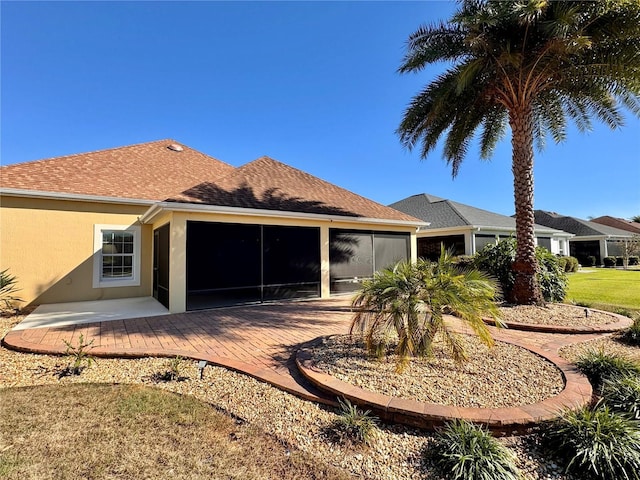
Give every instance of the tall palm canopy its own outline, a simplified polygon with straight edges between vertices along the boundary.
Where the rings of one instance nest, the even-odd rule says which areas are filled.
[[[401,142],[410,149],[420,145],[422,158],[426,158],[443,136],[444,140],[444,156],[455,177],[472,141],[478,138],[482,159],[490,158],[496,145],[510,128],[512,139],[512,165],[516,219],[517,256],[513,266],[517,281],[510,302],[542,304],[542,298],[536,279],[533,198],[533,142],[542,148],[548,135],[556,142],[564,140],[569,118],[583,131],[591,129],[591,119],[595,118],[615,129],[623,124],[622,109],[626,107],[636,116],[640,116],[640,0],[558,1],[536,0],[462,0],[457,11],[448,23],[421,27],[408,38],[407,52],[399,69],[400,73],[419,72],[432,63],[447,62],[450,66],[411,100],[398,129]]]

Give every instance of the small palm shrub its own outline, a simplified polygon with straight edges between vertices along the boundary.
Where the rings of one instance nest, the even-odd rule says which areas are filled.
[[[608,257],[604,257],[603,262],[604,266],[607,267],[614,267],[616,264],[616,258],[612,256],[606,256]]]
[[[610,408],[614,411],[631,415],[635,420],[640,420],[640,376],[634,375],[628,375],[604,380],[601,389],[602,401]]]
[[[436,433],[433,445],[426,451],[426,457],[433,462],[436,468],[444,478],[455,480],[517,480],[521,478],[519,471],[516,465],[516,455],[492,436],[487,430],[464,420],[454,420]]]
[[[493,345],[490,333],[483,321],[483,317],[493,318],[500,325],[498,308],[495,302],[498,292],[496,285],[490,278],[476,270],[460,269],[453,263],[451,254],[443,249],[438,262],[434,263],[420,259],[416,263],[401,262],[393,267],[375,273],[373,279],[365,281],[352,303],[355,312],[349,332],[359,331],[370,354],[377,356],[390,350],[394,344],[397,357],[396,369],[401,372],[411,357],[430,355],[434,338],[440,334],[448,346],[452,357],[459,361],[466,359],[466,353],[459,336],[449,330],[444,321],[444,314],[455,315],[467,323],[487,345]]]
[[[63,374],[79,375],[85,367],[89,367],[96,361],[87,351],[92,347],[94,340],[87,342],[84,339],[83,334],[80,334],[78,338],[78,342],[75,347],[71,342],[64,339],[63,340],[66,346],[65,355],[70,359],[70,363]]]
[[[343,400],[339,398],[339,410],[338,417],[329,428],[340,442],[347,442],[355,444],[361,444],[370,445],[375,436],[376,426],[378,419],[372,415],[370,410],[363,411],[353,404],[347,399]]]
[[[579,371],[588,377],[595,390],[599,390],[605,380],[632,375],[640,375],[640,364],[632,360],[622,356],[605,352],[603,349],[590,349],[580,356],[575,363]]]
[[[5,312],[15,310],[15,303],[23,301],[15,294],[20,290],[17,285],[17,277],[10,274],[8,269],[0,271],[0,312]]]
[[[565,411],[558,420],[550,425],[544,435],[546,444],[564,465],[565,471],[575,474],[577,478],[611,480],[640,480],[640,424],[629,416],[613,412],[605,405],[599,404],[593,409],[586,407],[576,411]]]

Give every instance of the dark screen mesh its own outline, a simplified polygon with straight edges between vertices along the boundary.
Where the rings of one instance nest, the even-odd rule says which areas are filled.
[[[268,300],[320,296],[320,228],[272,226],[198,222],[188,221],[187,226],[187,307],[190,310]]]
[[[332,293],[350,292],[359,289],[363,279],[372,277],[374,269],[379,270],[409,258],[410,235],[402,233],[353,231],[330,229],[330,277]]]

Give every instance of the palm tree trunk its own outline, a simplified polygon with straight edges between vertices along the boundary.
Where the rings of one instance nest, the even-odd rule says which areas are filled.
[[[533,115],[530,107],[526,107],[518,111],[510,112],[509,121],[512,132],[512,169],[514,181],[514,192],[516,224],[516,236],[517,244],[516,257],[512,267],[514,271],[515,279],[512,291],[508,293],[508,301],[517,304],[531,304],[542,305],[544,302],[536,276],[537,266],[535,251],[533,192]]]

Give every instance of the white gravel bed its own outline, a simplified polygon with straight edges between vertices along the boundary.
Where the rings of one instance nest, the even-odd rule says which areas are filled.
[[[429,403],[478,408],[495,408],[517,406],[536,403],[560,393],[564,387],[562,373],[554,364],[524,348],[502,342],[496,342],[492,348],[488,347],[475,336],[459,335],[469,358],[466,362],[458,364],[451,358],[444,343],[438,338],[433,342],[433,356],[413,359],[400,374],[396,374],[396,355],[391,355],[383,359],[369,358],[361,340],[347,335],[330,337],[311,350],[315,366],[326,373],[348,383],[377,393]]]
[[[610,324],[619,321],[616,317],[605,312],[595,311],[588,309],[588,317],[585,313],[585,308],[567,304],[549,303],[545,307],[541,307],[525,305],[507,305],[500,307],[502,318],[503,321],[517,323],[562,326],[587,327]]]
[[[168,368],[168,360],[152,358],[134,359],[97,359],[95,364],[84,370],[80,376],[59,377],[57,373],[68,365],[65,357],[19,353],[0,347],[0,398],[3,389],[34,385],[86,382],[109,383],[134,383],[151,385],[181,394],[192,395],[220,410],[259,427],[294,448],[308,452],[354,474],[354,478],[370,480],[412,480],[437,478],[422,461],[422,451],[431,442],[429,433],[407,427],[382,425],[372,446],[368,448],[339,445],[331,442],[323,430],[337,417],[333,410],[298,398],[245,375],[210,366],[206,367],[202,381],[198,377],[197,362],[184,360],[180,374],[185,378],[177,382],[152,382],[153,374],[162,373]],[[558,467],[548,461],[540,450],[537,435],[499,439],[516,451],[525,480],[576,480],[560,473]],[[18,319],[0,318],[0,336],[1,338]]]
[[[575,362],[578,358],[588,351],[593,350],[602,350],[610,354],[619,355],[640,362],[640,346],[636,346],[625,343],[619,340],[618,334],[613,334],[593,340],[568,346],[561,348],[559,353],[562,357],[571,362]]]

